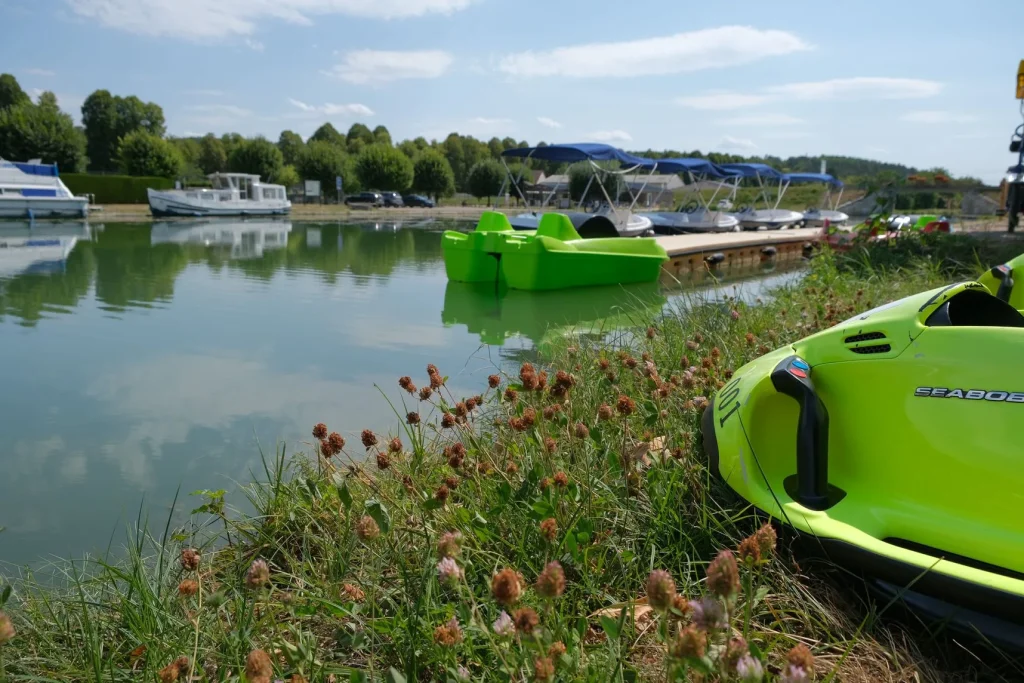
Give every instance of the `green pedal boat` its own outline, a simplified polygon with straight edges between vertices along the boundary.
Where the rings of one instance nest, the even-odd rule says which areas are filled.
[[[589,286],[658,281],[662,265],[668,258],[664,249],[652,238],[613,238],[582,239],[567,216],[555,213],[543,214],[536,231],[515,231],[504,214],[496,212],[484,212],[474,233],[446,231],[441,239],[446,271],[449,280],[460,282],[492,282],[506,285],[510,288],[524,290],[549,290]]]
[[[985,272],[978,278],[978,282],[985,286],[996,297],[1008,303],[1017,310],[1024,310],[1024,255],[1020,255],[1004,264],[996,266]]]
[[[702,421],[703,441],[714,473],[747,502],[800,533],[838,565],[853,569],[930,604],[951,608],[944,618],[991,632],[983,623],[997,620],[996,633],[1024,625],[1024,459],[1019,432],[1024,420],[1024,315],[977,282],[967,282],[915,295],[878,308],[764,356],[741,368],[707,408]]]

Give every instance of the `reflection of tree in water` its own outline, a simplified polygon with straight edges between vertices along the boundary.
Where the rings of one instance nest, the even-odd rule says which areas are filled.
[[[142,306],[157,301],[170,301],[173,297],[175,280],[189,263],[184,249],[180,245],[166,244],[151,245],[150,226],[113,226],[106,229],[99,237],[95,245],[96,263],[96,295],[100,301],[116,310],[123,310],[130,306]]]
[[[0,321],[9,315],[16,317],[23,326],[33,326],[41,319],[43,310],[73,309],[88,292],[96,267],[96,263],[92,243],[79,240],[67,258],[63,272],[50,274],[42,273],[33,273],[17,275],[9,279],[0,279]]]

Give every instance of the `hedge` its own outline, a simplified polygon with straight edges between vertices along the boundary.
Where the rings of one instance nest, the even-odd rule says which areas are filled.
[[[142,177],[118,175],[76,174],[60,174],[60,177],[74,195],[94,194],[96,204],[131,204],[148,203],[146,190],[149,188],[165,190],[174,188],[174,180],[161,177]]]

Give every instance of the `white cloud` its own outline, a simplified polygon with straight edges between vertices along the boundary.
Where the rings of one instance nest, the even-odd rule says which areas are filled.
[[[902,121],[927,124],[968,123],[976,121],[977,117],[971,115],[939,110],[923,110],[910,112],[901,117]]]
[[[756,149],[757,145],[753,141],[748,139],[738,138],[732,136],[726,135],[718,145],[718,149],[736,151],[747,151]]]
[[[54,71],[46,69],[38,68],[28,68],[23,70],[24,73],[35,76],[44,77],[52,77],[56,75]]]
[[[562,127],[561,123],[553,119],[548,117],[541,116],[537,117],[537,121],[542,125],[548,128],[557,129]]]
[[[931,97],[940,93],[944,84],[934,81],[919,79],[880,77],[854,77],[852,78],[840,78],[822,81],[794,83],[766,88],[766,92],[785,97],[790,97],[802,100],[870,99],[914,99]]]
[[[397,19],[433,14],[449,14],[466,8],[476,0],[219,0],[212,2],[205,0],[63,0],[75,13],[109,27],[144,35],[179,37],[192,40],[212,40],[235,35],[252,35],[260,21],[274,20],[310,26],[315,15],[339,15],[378,19]]]
[[[265,46],[262,42],[249,38],[245,38],[244,42],[246,46],[255,51],[260,52],[264,52]]]
[[[233,105],[223,104],[207,104],[203,105],[193,105],[184,107],[185,110],[198,113],[229,116],[241,118],[250,116],[254,113],[251,110]]]
[[[311,114],[330,116],[338,115],[369,116],[373,116],[374,112],[368,106],[356,103],[348,104],[337,104],[327,103],[318,106],[305,103],[289,97],[287,101],[304,112]]]
[[[701,95],[676,97],[674,101],[678,105],[701,110],[722,110],[741,109],[758,105],[771,100],[767,95],[746,94],[722,91],[713,91]]]
[[[810,49],[797,35],[784,31],[759,29],[741,26],[726,26],[665,36],[613,43],[593,43],[537,52],[529,51],[505,56],[499,63],[500,70],[513,76],[528,77],[546,76],[591,77],[627,77],[668,74],[731,66],[753,62],[768,57]]]
[[[766,113],[764,114],[756,114],[734,117],[717,121],[718,124],[733,126],[742,126],[761,127],[794,125],[804,123],[804,120],[787,114],[773,113]]]
[[[632,141],[632,137],[628,132],[617,129],[612,130],[603,130],[591,132],[587,137],[596,141],[603,142],[627,142]]]
[[[371,84],[402,79],[429,79],[439,77],[445,73],[453,62],[453,58],[449,53],[439,50],[406,51],[357,50],[346,53],[343,62],[334,66],[323,73],[350,83],[359,84]]]

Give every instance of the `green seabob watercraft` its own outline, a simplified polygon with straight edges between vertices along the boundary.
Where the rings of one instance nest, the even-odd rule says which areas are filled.
[[[474,233],[446,231],[441,240],[448,280],[459,282],[493,282],[524,290],[549,290],[575,287],[657,281],[663,264],[668,258],[664,249],[652,238],[613,238],[582,239],[566,216],[555,213],[543,214],[536,231],[514,231],[504,213],[484,212]]]

